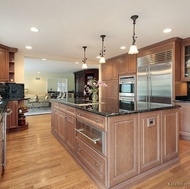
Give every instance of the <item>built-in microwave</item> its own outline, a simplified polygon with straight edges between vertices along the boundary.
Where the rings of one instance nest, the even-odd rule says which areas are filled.
[[[119,79],[119,96],[120,100],[125,100],[123,99],[127,97],[129,100],[133,101],[135,97],[136,77],[133,75],[129,76],[120,76]]]

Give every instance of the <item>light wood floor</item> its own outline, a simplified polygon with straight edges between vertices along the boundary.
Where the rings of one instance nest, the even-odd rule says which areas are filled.
[[[29,123],[29,128],[28,130],[11,133],[8,133],[7,140],[7,165],[5,173],[0,184],[0,189],[98,189],[93,182],[54,137],[51,133],[50,128],[51,120],[50,115],[42,115],[40,116],[28,116],[27,120]],[[190,142],[184,141],[180,141],[180,163],[176,166],[136,186],[132,189],[172,189],[176,188],[183,189],[190,189]]]

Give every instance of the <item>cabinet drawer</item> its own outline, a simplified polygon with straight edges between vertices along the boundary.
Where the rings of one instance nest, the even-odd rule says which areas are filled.
[[[66,112],[66,105],[59,103],[58,105],[58,109],[61,111]]]
[[[76,117],[76,109],[75,108],[70,106],[66,106],[66,110],[67,114],[68,114],[72,116]]]
[[[106,127],[106,118],[102,116],[94,114],[93,112],[93,114],[82,110],[77,110],[77,119],[79,119],[95,127],[99,128],[103,130],[107,130]]]
[[[79,139],[77,137],[77,156],[79,159],[85,166],[89,171],[92,174],[99,180],[104,184],[105,184],[106,166],[106,158],[105,158],[99,154],[91,148],[86,144]]]

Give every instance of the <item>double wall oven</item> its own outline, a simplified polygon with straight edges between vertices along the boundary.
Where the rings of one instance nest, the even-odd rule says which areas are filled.
[[[132,111],[136,110],[136,77],[135,75],[131,75],[129,76],[120,76],[119,79],[119,101],[120,111]]]

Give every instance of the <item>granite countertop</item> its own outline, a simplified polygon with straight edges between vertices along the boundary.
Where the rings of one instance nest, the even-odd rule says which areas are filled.
[[[119,100],[111,99],[102,99],[98,101],[100,102],[93,103],[92,101],[83,99],[77,99],[69,98],[67,99],[53,99],[50,101],[55,102],[62,103],[67,105],[75,107],[79,109],[95,113],[96,114],[108,117],[113,116],[123,115],[130,114],[145,112],[152,111],[167,109],[170,109],[180,107],[179,105],[174,106],[166,104],[159,104],[158,103],[150,104],[152,105],[148,108],[147,108],[139,102],[135,102],[135,108],[134,110],[130,110],[126,109],[124,110],[119,108]]]

